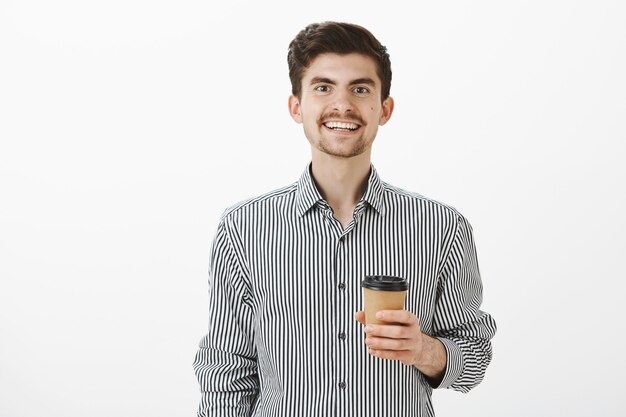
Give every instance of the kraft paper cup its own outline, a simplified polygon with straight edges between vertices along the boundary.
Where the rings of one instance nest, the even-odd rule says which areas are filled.
[[[379,311],[384,310],[403,310],[405,298],[408,288],[408,283],[404,278],[389,276],[366,276],[361,285],[363,289],[363,298],[366,324],[384,324],[375,318],[375,314]]]

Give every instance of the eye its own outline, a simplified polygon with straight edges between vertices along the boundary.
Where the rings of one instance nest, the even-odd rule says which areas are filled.
[[[354,88],[353,91],[358,94],[365,94],[369,93],[369,89],[366,87],[359,86]]]
[[[326,92],[330,91],[330,86],[326,85],[319,85],[315,87],[314,90],[318,92]]]

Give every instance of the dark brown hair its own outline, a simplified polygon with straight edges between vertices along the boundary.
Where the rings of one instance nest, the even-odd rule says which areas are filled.
[[[324,22],[310,24],[297,34],[295,38],[290,42],[287,55],[289,70],[289,74],[292,86],[292,95],[301,98],[302,79],[305,71],[313,60],[319,55],[325,53],[334,53],[342,55],[353,53],[358,53],[372,58],[377,64],[377,73],[382,83],[381,100],[385,100],[389,96],[392,74],[389,55],[386,48],[367,29],[354,24],[335,22]]]

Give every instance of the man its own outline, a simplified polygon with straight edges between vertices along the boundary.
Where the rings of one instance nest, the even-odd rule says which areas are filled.
[[[289,45],[288,59],[293,94],[289,97],[289,113],[302,127],[311,145],[312,161],[296,183],[234,206],[223,213],[211,252],[209,330],[200,343],[194,366],[203,393],[198,416],[432,416],[431,393],[436,386],[467,392],[481,381],[492,356],[490,340],[495,332],[495,321],[480,309],[482,291],[471,227],[462,215],[451,207],[383,183],[371,163],[372,144],[379,128],[389,120],[395,107],[390,93],[391,69],[387,51],[367,29],[351,24],[328,22],[307,26]],[[378,312],[378,317],[386,324],[365,326],[360,283],[365,275],[399,275],[410,282],[404,310]]]

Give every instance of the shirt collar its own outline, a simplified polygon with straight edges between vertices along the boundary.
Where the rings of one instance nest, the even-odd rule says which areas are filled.
[[[309,163],[297,183],[296,200],[297,214],[302,217],[305,213],[319,202],[327,204],[319,192],[313,180],[311,173],[311,163]],[[384,190],[383,183],[372,164],[366,190],[361,200],[367,203],[375,209],[379,214],[384,214],[384,209],[383,200]]]

